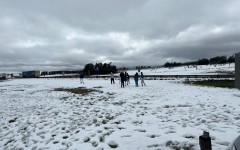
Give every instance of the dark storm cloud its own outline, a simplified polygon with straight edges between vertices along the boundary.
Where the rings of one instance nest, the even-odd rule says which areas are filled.
[[[240,10],[240,2],[236,0],[225,1],[223,0],[207,0],[199,1],[183,0],[179,1],[173,0],[133,0],[129,1],[111,0],[96,1],[86,0],[73,0],[65,1],[61,0],[39,1],[26,0],[20,1],[0,1],[0,71],[17,71],[37,69],[41,70],[78,69],[87,63],[106,62],[111,62],[120,67],[125,66],[148,65],[160,65],[168,61],[184,61],[195,60],[203,57],[208,58],[220,55],[231,55],[240,50]]]

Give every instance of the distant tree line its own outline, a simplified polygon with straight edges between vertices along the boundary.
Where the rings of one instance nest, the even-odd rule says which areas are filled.
[[[147,69],[151,68],[151,66],[136,66],[136,69]]]
[[[129,68],[125,67],[121,67],[117,69],[123,71],[125,70],[129,70]]]
[[[117,70],[116,66],[115,66],[110,63],[106,63],[102,64],[103,63],[97,63],[94,65],[91,63],[87,64],[86,64],[83,70],[79,70],[65,71],[43,71],[42,70],[41,75],[53,75],[60,74],[64,75],[71,74],[77,74],[84,73],[85,75],[102,74],[108,74],[112,72],[115,73],[117,72]]]
[[[179,62],[180,63],[176,62],[168,62],[164,64],[164,67],[172,67],[181,66],[183,64]]]
[[[217,64],[222,64],[231,63],[235,62],[235,56],[233,55],[227,58],[227,56],[219,56],[208,59],[206,58],[199,59],[198,61],[188,62],[183,63],[179,62],[168,62],[164,64],[164,67],[175,67],[180,66],[195,65],[202,65]]]
[[[117,70],[116,66],[112,65],[111,62],[109,63],[96,63],[95,65],[91,63],[85,65],[84,70],[83,68],[83,73],[87,75],[102,74],[108,74],[112,72],[112,73],[116,73],[117,71]]]

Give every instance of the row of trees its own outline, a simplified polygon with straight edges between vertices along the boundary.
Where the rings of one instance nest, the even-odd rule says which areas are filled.
[[[100,63],[96,63],[95,65],[91,63],[85,65],[84,70],[83,68],[83,73],[87,75],[100,74],[108,74],[112,72],[112,73],[116,73],[117,71],[117,70],[116,66],[112,65],[111,62],[109,63],[103,63],[105,64]]]
[[[151,66],[136,66],[136,69],[147,69],[151,68]]]
[[[219,56],[208,59],[206,58],[199,59],[198,61],[190,62],[180,63],[182,62],[176,63],[178,62],[168,62],[164,64],[164,67],[174,67],[178,66],[193,65],[202,65],[217,64],[222,64],[231,63],[235,62],[235,56],[233,55],[227,58],[226,56]]]
[[[41,75],[53,75],[60,74],[64,75],[71,74],[77,74],[84,73],[85,75],[102,74],[108,74],[112,72],[112,73],[116,73],[117,71],[117,70],[116,66],[115,66],[110,63],[103,63],[105,64],[100,63],[96,63],[95,65],[91,63],[87,64],[86,64],[83,70],[79,70],[65,71],[43,71],[42,70]]]

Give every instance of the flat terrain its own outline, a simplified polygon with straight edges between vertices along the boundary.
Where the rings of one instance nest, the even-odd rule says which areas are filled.
[[[204,130],[210,132],[213,149],[225,149],[240,133],[240,114],[239,110],[240,104],[239,98],[240,98],[239,90],[224,88],[218,88],[187,85],[177,80],[173,81],[145,80],[147,86],[143,86],[135,87],[132,79],[130,85],[122,89],[116,80],[116,84],[110,84],[110,80],[98,79],[85,79],[85,84],[80,84],[78,79],[19,79],[0,82],[0,149],[72,149],[86,149],[91,150],[102,149],[106,150],[115,147],[121,150],[132,149],[144,150],[148,149],[152,150],[159,149],[199,149],[198,138]]]

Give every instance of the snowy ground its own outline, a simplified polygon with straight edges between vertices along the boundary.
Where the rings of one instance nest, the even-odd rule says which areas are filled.
[[[233,73],[235,70],[235,64],[233,63],[231,64],[219,65],[210,65],[192,66],[185,66],[169,68],[161,68],[149,69],[145,69],[141,70],[144,74],[149,75],[199,75],[203,74],[204,75],[209,74],[213,75],[220,74]],[[130,75],[134,75],[137,71],[138,70],[130,70],[132,71],[128,71]]]
[[[115,84],[110,85],[110,80],[98,79],[85,79],[85,84],[80,86],[79,79],[17,79],[0,82],[0,149],[32,149],[40,150],[44,149],[57,150],[61,149],[78,150],[105,150],[112,149],[108,144],[119,145],[116,149],[123,150],[154,150],[159,149],[163,150],[179,148],[199,149],[198,139],[203,131],[209,131],[212,138],[212,145],[214,150],[221,149],[226,149],[228,144],[232,142],[240,133],[240,94],[239,90],[233,89],[219,88],[201,87],[182,84],[180,81],[170,81],[148,80],[146,82],[147,86],[134,87],[132,79],[130,85],[125,88],[121,88],[117,80]],[[54,91],[55,88],[75,88],[81,86],[90,88],[94,88],[103,92],[96,92],[84,96],[66,92]]]

